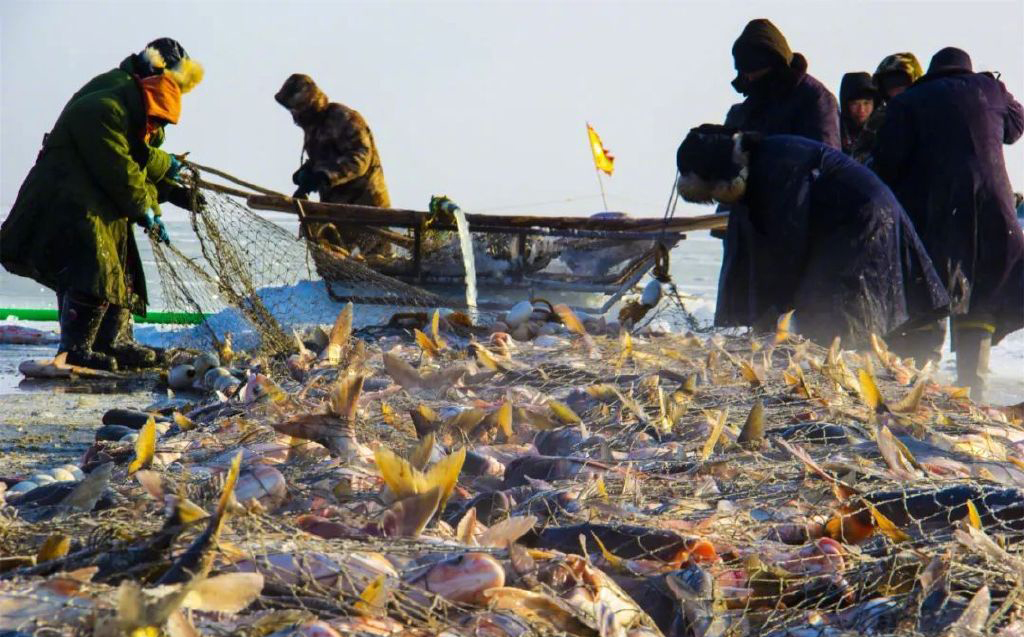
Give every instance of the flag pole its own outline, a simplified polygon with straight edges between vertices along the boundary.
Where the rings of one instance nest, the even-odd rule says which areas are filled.
[[[601,177],[601,173],[600,169],[595,168],[595,172],[598,181],[604,208],[604,212],[608,212],[608,207],[605,190],[603,186],[603,181]]]

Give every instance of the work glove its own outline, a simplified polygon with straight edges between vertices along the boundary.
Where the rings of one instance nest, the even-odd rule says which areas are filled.
[[[151,208],[145,212],[144,216],[136,222],[143,227],[148,234],[159,242],[162,242],[168,245],[170,244],[170,239],[165,225],[160,217],[156,215]]]
[[[165,179],[176,180],[178,176],[185,164],[176,155],[170,154],[170,165],[166,174],[165,175]]]
[[[304,199],[311,193],[319,191],[327,182],[326,176],[322,173],[313,171],[308,163],[303,165],[300,169],[293,174],[292,181],[298,188],[292,197]]]
[[[166,193],[166,198],[168,202],[184,210],[193,211],[193,193],[192,189],[181,186],[171,186]],[[206,206],[207,202],[202,192],[196,190],[194,196],[195,212],[202,213]]]

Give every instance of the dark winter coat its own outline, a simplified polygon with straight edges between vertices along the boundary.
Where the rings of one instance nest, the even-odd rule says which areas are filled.
[[[889,184],[912,219],[953,302],[953,314],[967,314],[990,323],[994,329],[993,342],[1024,325],[1024,237],[1014,214],[1013,195],[1004,162],[1002,145],[1016,142],[1024,130],[1024,113],[1021,106],[992,75],[965,70],[930,73],[888,103],[886,119],[876,141],[872,167]]]
[[[849,346],[863,346],[873,333],[883,336],[898,328],[934,320],[944,315],[949,299],[907,217],[891,191],[873,173],[840,152],[801,137],[783,135],[766,137],[751,151],[747,191],[742,201],[732,206],[721,274],[715,323],[720,326],[770,326],[781,313],[792,309],[800,333],[826,346],[837,334]]]
[[[47,138],[36,162],[21,187],[12,210],[0,230],[0,264],[13,273],[32,278],[54,290],[75,291],[143,313],[147,299],[144,275],[131,225],[157,203],[156,188],[147,175],[151,149],[143,140],[145,117],[141,91],[135,82],[117,82],[107,88],[84,93],[67,105]]]
[[[802,136],[838,149],[840,145],[837,99],[827,88],[807,72],[807,63],[803,56],[798,53],[793,55],[793,60],[789,69],[772,71],[779,76],[769,91],[751,95],[743,102],[732,107],[726,116],[725,125],[745,131],[758,132],[766,135],[787,134]]]

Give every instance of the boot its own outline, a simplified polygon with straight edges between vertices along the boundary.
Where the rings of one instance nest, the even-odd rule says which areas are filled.
[[[891,351],[902,358],[913,358],[916,366],[921,369],[929,360],[937,363],[941,361],[942,349],[946,334],[946,319],[942,319],[906,330],[897,330],[886,337],[886,341]]]
[[[983,328],[961,327],[956,330],[956,352],[957,384],[962,387],[971,387],[971,399],[976,403],[980,404],[984,402],[991,346],[991,332]]]
[[[107,309],[99,328],[95,346],[97,350],[113,357],[121,368],[130,369],[150,368],[155,366],[158,362],[159,357],[156,351],[142,345],[135,341],[132,334],[131,313],[128,309],[118,305],[110,304]]]
[[[93,302],[68,291],[63,296],[62,302],[63,306],[59,314],[61,333],[59,353],[66,353],[67,364],[109,371],[118,371],[117,362],[111,356],[92,350],[106,308],[105,304]]]

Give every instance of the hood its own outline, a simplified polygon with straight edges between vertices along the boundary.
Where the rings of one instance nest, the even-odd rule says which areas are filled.
[[[275,100],[290,111],[297,124],[301,126],[308,122],[327,109],[329,102],[328,98],[309,76],[304,74],[292,74],[284,83],[281,88],[275,95]]]
[[[741,73],[747,73],[771,66],[790,66],[794,59],[794,55],[785,37],[773,23],[766,19],[756,19],[749,22],[735,42],[732,49],[736,69]]]
[[[840,104],[844,105],[851,100],[869,98],[877,102],[878,98],[878,92],[871,74],[864,72],[851,72],[844,75],[841,81],[839,97]]]
[[[972,61],[968,53],[958,48],[952,47],[946,47],[937,52],[932,58],[929,65],[925,78],[932,78],[951,75],[973,73],[973,68]]]

